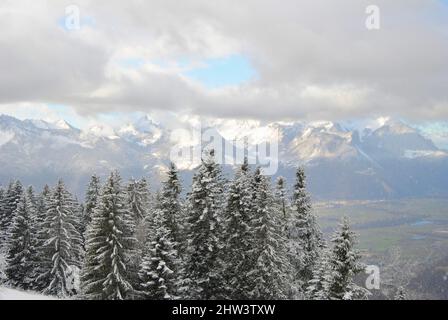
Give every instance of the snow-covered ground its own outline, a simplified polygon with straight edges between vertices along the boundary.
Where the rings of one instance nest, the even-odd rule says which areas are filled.
[[[0,287],[0,300],[54,300],[54,298],[35,293],[22,291],[8,288],[4,287]]]

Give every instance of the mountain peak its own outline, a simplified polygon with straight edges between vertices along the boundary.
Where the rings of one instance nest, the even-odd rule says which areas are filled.
[[[69,123],[62,119],[57,120],[53,121],[49,121],[32,119],[27,119],[29,120],[24,120],[25,123],[29,123],[39,129],[52,130],[70,130],[75,128],[69,124]]]
[[[92,126],[91,126],[85,131],[83,133],[83,137],[107,138],[112,139],[117,139],[118,137],[115,132],[112,128],[106,125],[102,124],[96,124]]]
[[[53,124],[55,129],[66,130],[72,129],[73,127],[66,121],[62,119],[60,119],[58,120],[53,122],[49,122]]]
[[[261,123],[234,120],[217,122],[211,128],[230,142],[239,137],[248,136],[250,147],[279,138],[279,173],[286,177],[293,177],[295,169],[299,164],[305,164],[309,171],[315,194],[321,197],[384,197],[384,184],[398,194],[421,195],[421,186],[425,185],[430,190],[446,194],[448,186],[442,185],[448,165],[448,153],[441,151],[415,129],[403,122],[383,119],[365,135],[361,139],[356,130],[366,128],[361,121],[351,124],[323,121],[319,122]],[[159,172],[155,169],[168,164],[170,151],[175,142],[169,139],[169,129],[159,125],[147,115],[118,130],[102,122],[84,131],[74,129],[65,121],[47,122],[43,120],[19,120],[13,117],[0,115],[0,184],[15,176],[27,178],[27,184],[41,180],[40,172],[55,180],[60,176],[72,178],[74,173],[80,175],[72,180],[74,190],[83,189],[93,171],[105,175],[114,168],[121,168],[125,177],[146,174],[156,179]],[[195,164],[190,162],[185,165],[186,170],[192,169]],[[408,130],[415,130],[409,134],[402,134]],[[347,188],[339,188],[343,183]],[[187,177],[190,172],[183,172]],[[376,121],[370,120],[369,125]]]
[[[133,123],[133,126],[139,131],[146,132],[150,132],[154,130],[154,128],[156,128],[160,127],[160,124],[153,120],[149,115],[146,115],[144,116]]]
[[[16,124],[21,122],[20,120],[14,117],[4,114],[0,114],[0,122],[3,123],[16,123]]]
[[[399,134],[397,135],[404,134],[416,133],[419,131],[406,124],[404,121],[395,119],[389,119],[386,121],[384,121],[382,126],[374,131],[380,134]]]
[[[142,146],[147,146],[154,143],[160,139],[163,133],[160,125],[147,115],[146,115],[133,123],[129,123],[119,128],[117,132],[119,136],[136,143]]]

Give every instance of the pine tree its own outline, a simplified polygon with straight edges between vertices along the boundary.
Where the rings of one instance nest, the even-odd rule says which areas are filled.
[[[313,275],[312,279],[308,282],[308,286],[306,291],[306,295],[308,299],[315,300],[329,300],[329,288],[331,281],[331,272],[329,268],[329,254],[326,250],[322,250],[318,260],[313,271]]]
[[[329,298],[335,300],[365,299],[368,295],[368,291],[358,286],[354,282],[354,278],[356,275],[364,270],[364,266],[360,262],[360,253],[355,249],[356,241],[355,233],[351,231],[348,218],[344,217],[340,226],[340,230],[338,230],[332,239],[333,247],[331,253],[329,264],[330,272],[330,281],[328,290]]]
[[[135,250],[136,240],[134,236],[135,228],[135,224],[130,212],[126,196],[121,184],[121,178],[118,172],[112,172],[102,190],[98,205],[93,212],[92,221],[87,231],[86,255],[81,278],[82,293],[85,298],[111,300],[119,300],[133,297],[134,289],[131,284],[129,279],[128,264]]]
[[[154,215],[154,228],[149,235],[146,243],[145,254],[141,266],[139,274],[140,280],[140,286],[143,292],[144,298],[155,300],[175,299],[179,290],[180,283],[179,274],[179,268],[180,260],[173,241],[173,237],[172,232],[169,228],[170,224],[170,219],[169,212],[162,209],[164,199],[159,195],[157,199],[156,211]]]
[[[38,201],[35,194],[33,186],[28,186],[26,190],[26,195],[29,201],[32,204],[33,208],[33,209],[37,210],[37,205]]]
[[[7,250],[8,248],[9,236],[10,226],[12,222],[14,213],[23,194],[23,189],[22,185],[20,181],[15,181],[10,183],[6,192],[4,196],[2,205],[0,207],[0,251]]]
[[[4,282],[6,279],[6,275],[4,271],[6,267],[6,253],[7,255],[6,249],[8,248],[3,248],[3,243],[0,243],[0,283]],[[4,209],[3,208],[3,207],[5,203],[5,191],[1,186],[0,188],[0,218],[1,220],[2,218]],[[2,241],[2,237],[3,230],[1,229],[0,230],[0,241]],[[1,228],[1,221],[0,219],[0,229]]]
[[[166,180],[162,184],[161,193],[158,202],[158,207],[164,217],[165,225],[168,231],[168,235],[169,239],[177,253],[179,262],[179,263],[173,267],[177,267],[174,271],[178,276],[181,271],[181,262],[186,250],[184,231],[185,231],[185,217],[184,217],[182,205],[180,197],[181,189],[181,185],[175,165],[171,162]]]
[[[75,202],[77,204],[77,208],[76,212],[77,218],[76,217],[77,223],[77,224],[76,228],[81,238],[82,247],[82,251],[84,254],[85,250],[85,235],[87,228],[88,224],[86,224],[85,208],[83,203],[81,202],[80,202],[76,197]]]
[[[276,209],[279,214],[279,219],[280,229],[282,237],[286,240],[286,250],[289,251],[289,227],[288,225],[290,221],[291,213],[291,206],[289,202],[288,203],[285,181],[284,177],[279,177],[276,182],[276,186],[274,196],[275,203]],[[286,254],[288,255],[288,251]]]
[[[207,300],[219,298],[223,295],[222,282],[221,263],[219,259],[220,250],[222,249],[221,237],[222,229],[222,213],[224,184],[222,180],[220,167],[213,161],[214,153],[212,150],[209,155],[201,160],[201,164],[193,179],[192,191],[189,196],[187,224],[188,222],[188,236],[187,234],[188,247],[187,258],[185,264],[185,276],[186,292],[187,298],[194,299],[202,299]]]
[[[151,211],[150,208],[150,197],[151,197],[148,184],[145,178],[139,180],[131,179],[128,184],[126,190],[127,201],[130,213],[130,217],[134,220],[135,228],[135,236],[137,240],[137,244],[135,247],[135,252],[130,258],[128,265],[128,274],[130,275],[129,280],[134,289],[138,288],[140,284],[138,273],[142,262],[143,253],[147,236],[147,230],[152,221],[152,217],[149,216]]]
[[[37,284],[36,280],[39,275],[41,261],[42,257],[41,258],[40,246],[44,243],[39,241],[39,232],[42,225],[42,218],[39,213],[39,200],[36,196],[33,187],[29,186],[26,191],[27,206],[29,213],[29,219],[28,223],[30,232],[30,242],[32,245],[32,250],[30,250],[29,260],[31,265],[31,271],[28,276],[29,280],[29,289],[36,290],[40,289]]]
[[[47,185],[45,185],[42,190],[42,191],[37,198],[37,209],[39,213],[42,217],[46,217],[47,207],[51,195],[51,191],[49,186]]]
[[[49,238],[46,218],[49,202],[50,204],[51,191],[48,185],[45,185],[42,191],[36,199],[36,208],[35,215],[33,219],[33,226],[36,239],[35,262],[33,277],[32,289],[39,292],[43,292],[48,287],[49,281],[44,275],[48,276],[51,269],[51,259],[49,249],[46,243]]]
[[[292,252],[299,253],[291,249],[295,247],[291,245],[289,232],[292,213],[291,212],[292,208],[287,198],[285,179],[282,177],[278,177],[276,183],[275,193],[274,195],[276,208],[279,213],[279,228],[281,235],[285,240],[285,255],[289,261],[288,266],[290,269],[287,275],[288,276],[287,295],[288,299],[302,299],[304,295],[303,296],[302,288],[298,286],[295,276],[296,271],[292,263],[296,264],[303,258],[303,253],[292,257],[290,254]],[[299,249],[298,245],[295,249]]]
[[[287,223],[287,222],[290,215],[290,209],[287,200],[285,183],[285,179],[283,177],[279,177],[277,180],[275,196],[275,198],[278,204],[282,219],[281,219],[284,223],[286,227]]]
[[[82,223],[82,234],[84,238],[86,230],[92,219],[93,211],[97,206],[100,193],[101,185],[100,179],[95,173],[91,178],[86,190],[84,207]]]
[[[250,299],[249,292],[253,285],[248,282],[247,274],[251,269],[254,263],[249,251],[253,248],[254,238],[251,228],[251,222],[253,218],[252,183],[247,158],[244,163],[236,173],[233,181],[230,185],[226,208],[224,214],[224,248],[223,252],[224,270],[223,272],[226,279],[226,292],[227,298],[234,299]]]
[[[292,204],[293,209],[289,217],[287,234],[289,241],[289,254],[291,263],[293,267],[294,287],[295,294],[305,291],[309,281],[312,279],[315,266],[319,257],[320,251],[323,245],[322,235],[320,231],[314,215],[312,211],[311,201],[306,189],[306,176],[303,168],[298,168],[296,175],[296,181],[294,187],[293,199]]]
[[[128,184],[127,189],[127,196],[131,214],[137,224],[141,222],[148,214],[150,197],[149,188],[146,179],[142,179],[138,181],[131,179]]]
[[[15,208],[11,211],[9,204],[9,196],[11,195],[13,188],[13,182],[11,181],[8,186],[6,190],[2,189],[3,193],[0,204],[0,254],[8,250],[7,244],[8,236],[8,232],[9,226],[12,220],[12,214]]]
[[[79,269],[81,263],[78,259],[80,255],[79,251],[82,250],[81,238],[76,228],[76,212],[77,208],[71,194],[67,191],[63,182],[60,180],[54,189],[47,205],[47,211],[43,227],[46,234],[46,239],[43,250],[45,254],[44,259],[43,267],[50,267],[41,276],[36,279],[38,283],[42,283],[45,289],[43,293],[63,297],[69,296],[76,293],[72,283],[77,269]]]
[[[175,165],[171,163],[167,174],[167,178],[164,182],[162,186],[161,196],[159,205],[161,210],[163,211],[163,215],[166,217],[167,227],[170,233],[171,241],[179,251],[179,245],[183,242],[182,227],[184,223],[182,215],[182,210],[180,198],[181,189],[181,185]]]
[[[10,227],[9,251],[7,257],[7,266],[5,272],[8,279],[8,284],[13,287],[28,290],[31,286],[34,263],[33,259],[34,251],[33,235],[32,233],[31,220],[33,205],[30,198],[25,193],[21,198],[14,213],[14,217]]]
[[[79,269],[82,265],[84,259],[85,249],[85,238],[84,233],[85,235],[84,214],[84,208],[83,204],[79,202],[76,196],[73,200],[73,225],[75,228],[79,237],[76,242],[76,250],[74,250],[74,259],[79,262],[79,266],[77,272],[77,276],[79,276]]]
[[[4,203],[5,201],[5,193],[6,193],[2,186],[0,186],[0,217],[2,216]],[[1,229],[0,232],[1,234]]]
[[[1,185],[0,187],[0,204],[3,202],[5,194],[5,191]],[[1,211],[1,207],[0,209]]]
[[[252,271],[248,272],[248,277],[255,280],[253,282],[254,286],[249,293],[252,299],[260,299],[267,300],[287,298],[287,288],[288,274],[290,271],[289,261],[286,257],[286,239],[282,237],[281,224],[279,223],[281,214],[278,210],[267,178],[261,175],[260,169],[256,169],[254,178],[257,189],[254,190],[255,198],[254,218],[252,222],[252,227],[255,237],[254,247],[251,251],[255,258],[255,264]]]

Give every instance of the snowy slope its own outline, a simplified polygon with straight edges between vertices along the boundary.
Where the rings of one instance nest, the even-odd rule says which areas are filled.
[[[8,288],[4,287],[0,287],[0,300],[56,300],[55,298],[46,296],[39,294],[30,292],[26,292],[18,290]]]

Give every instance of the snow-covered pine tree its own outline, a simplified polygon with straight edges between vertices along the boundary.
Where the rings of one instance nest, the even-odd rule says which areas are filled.
[[[9,247],[10,227],[14,217],[14,213],[20,200],[23,195],[23,188],[21,183],[17,180],[18,181],[11,181],[9,184],[7,189],[4,194],[2,202],[0,204],[0,264],[4,263]],[[5,277],[4,272],[0,272],[0,280]]]
[[[0,218],[2,215],[5,198],[5,193],[6,193],[3,187],[1,185],[0,188]],[[1,229],[0,232],[1,234]]]
[[[24,192],[21,182],[19,180],[10,182],[10,183],[6,192],[3,199],[3,203],[0,207],[0,251],[8,250],[9,233],[10,225],[13,219],[13,214],[16,209],[19,202]]]
[[[87,227],[85,213],[85,208],[83,203],[81,202],[76,198],[75,200],[77,204],[78,209],[77,210],[77,222],[78,220],[77,229],[79,234],[80,234],[83,252],[84,254],[85,250],[85,235]]]
[[[163,216],[166,222],[165,225],[169,232],[170,240],[177,252],[179,257],[181,260],[185,253],[186,244],[185,233],[185,218],[181,200],[180,198],[181,188],[181,184],[175,164],[171,162],[167,173],[165,181],[162,183],[161,192],[157,202],[158,210],[162,211]],[[181,270],[174,270],[178,273]]]
[[[41,193],[36,197],[37,201],[35,215],[33,219],[33,227],[36,238],[35,263],[33,275],[32,289],[38,292],[43,292],[46,287],[48,287],[49,281],[44,275],[48,276],[52,266],[50,254],[48,246],[44,243],[49,239],[48,232],[48,227],[46,219],[48,206],[50,202],[51,192],[49,185],[45,185]]]
[[[286,186],[286,182],[284,177],[278,177],[276,181],[275,191],[274,194],[275,202],[278,208],[277,209],[280,214],[280,219],[282,226],[284,235],[288,240],[288,225],[290,221],[291,213],[292,207],[291,209],[291,204],[288,200]]]
[[[170,233],[171,241],[179,252],[181,251],[180,244],[184,241],[182,233],[184,224],[182,212],[182,207],[180,198],[181,188],[181,184],[176,167],[174,163],[171,163],[168,171],[166,180],[162,184],[161,196],[158,205],[163,212],[166,220],[166,226]]]
[[[356,237],[355,232],[351,231],[349,219],[344,217],[340,225],[340,229],[336,232],[331,241],[333,245],[329,262],[330,274],[330,282],[328,288],[329,299],[337,300],[366,299],[369,293],[367,290],[355,284],[354,279],[356,275],[364,270],[364,266],[360,261],[360,252],[355,248],[356,242]]]
[[[278,177],[276,183],[275,198],[280,208],[280,211],[282,218],[283,223],[286,225],[289,217],[290,215],[290,206],[287,200],[287,195],[286,190],[285,181],[284,177]]]
[[[287,198],[286,183],[284,177],[278,177],[276,183],[274,197],[276,208],[279,213],[279,220],[281,236],[286,240],[286,250],[285,254],[289,262],[288,266],[290,269],[287,275],[290,278],[287,280],[288,286],[287,291],[287,295],[288,299],[301,299],[304,297],[302,288],[298,288],[295,277],[295,271],[293,267],[292,262],[298,263],[296,262],[301,259],[302,256],[295,256],[294,259],[290,256],[291,245],[289,235],[289,224],[291,221],[291,205]]]
[[[85,235],[84,216],[84,208],[83,204],[78,201],[77,196],[73,200],[73,211],[74,215],[73,220],[73,224],[79,236],[79,238],[76,243],[77,247],[74,252],[75,254],[74,259],[79,262],[79,266],[77,271],[77,275],[79,278],[79,272],[82,265],[84,259],[85,249],[85,240],[84,233]]]
[[[32,185],[31,185],[27,187],[26,192],[26,196],[27,196],[29,201],[32,205],[34,210],[37,210],[37,203],[38,201],[35,194],[34,189]]]
[[[26,290],[30,289],[32,286],[32,278],[34,263],[33,259],[34,253],[33,231],[31,225],[34,207],[31,200],[27,194],[23,194],[17,205],[10,228],[9,243],[9,249],[7,257],[7,266],[5,272],[8,280],[7,281],[10,286]]]
[[[251,223],[253,218],[253,205],[252,178],[246,158],[242,166],[236,173],[234,179],[231,183],[227,197],[227,204],[224,213],[224,226],[225,228],[223,233],[224,249],[222,253],[222,258],[224,266],[223,274],[224,274],[226,286],[226,298],[233,299],[246,299],[250,298],[249,292],[253,285],[249,282],[250,278],[247,276],[254,264],[253,257],[250,253],[253,247],[254,239],[251,227]]]
[[[1,204],[4,198],[5,192],[4,188],[1,186],[0,187],[0,204]],[[1,211],[1,207],[0,209]]]
[[[130,209],[132,216],[138,225],[148,214],[150,198],[149,188],[146,179],[142,178],[144,179],[139,180],[131,179],[127,186],[127,197]]]
[[[42,192],[38,195],[37,200],[37,209],[41,216],[44,217],[46,216],[47,208],[51,194],[51,190],[49,186],[47,185],[45,185],[42,190]]]
[[[315,266],[319,257],[320,251],[323,245],[323,238],[312,210],[311,201],[306,189],[306,176],[303,168],[299,168],[296,173],[296,181],[294,185],[292,204],[292,210],[289,216],[288,228],[287,232],[289,241],[289,253],[291,264],[293,268],[294,286],[294,291],[298,294],[305,291],[309,281],[312,279]]]
[[[135,224],[130,212],[126,196],[121,184],[121,178],[118,171],[111,173],[102,190],[98,205],[93,212],[92,221],[87,231],[87,237],[85,263],[82,270],[81,283],[82,293],[85,298],[93,299],[116,300],[131,298],[135,292],[129,279],[128,265],[136,245],[136,240],[134,236]]]
[[[32,245],[32,249],[30,252],[29,260],[32,265],[30,274],[28,276],[29,280],[29,284],[28,289],[37,290],[41,289],[37,286],[36,280],[39,275],[41,264],[41,258],[39,247],[44,242],[39,242],[39,232],[42,225],[42,218],[39,213],[38,207],[39,203],[39,198],[35,194],[33,186],[29,186],[26,191],[27,206],[29,213],[29,221],[28,223],[30,231],[30,242]]]
[[[59,180],[50,197],[47,207],[47,211],[43,227],[46,234],[47,240],[45,241],[43,250],[45,253],[43,267],[51,267],[35,280],[45,285],[43,293],[63,297],[69,296],[76,293],[73,287],[73,278],[81,263],[77,258],[81,255],[79,251],[82,250],[81,239],[80,235],[76,228],[77,220],[77,216],[75,212],[78,208],[72,196],[67,190],[62,180]]]
[[[6,280],[5,267],[6,269],[6,260],[7,248],[2,248],[4,244],[0,243],[0,284]],[[3,216],[3,208],[5,201],[5,193],[6,193],[2,186],[1,188],[0,186],[0,219]],[[3,230],[1,229],[0,230],[0,242],[2,238],[2,236]],[[2,226],[1,219],[0,222],[0,229]]]
[[[253,280],[251,289],[249,293],[251,299],[262,299],[266,300],[279,299],[286,299],[288,290],[288,275],[290,271],[290,265],[286,255],[287,251],[287,241],[282,235],[280,219],[281,213],[276,205],[268,179],[262,175],[259,167],[255,172],[254,177],[256,189],[254,191],[254,217],[251,223],[251,228],[254,233],[255,239],[252,250],[250,252],[255,262],[251,271],[247,274],[248,278]]]
[[[186,298],[207,300],[219,298],[223,296],[222,280],[222,266],[219,258],[222,247],[221,239],[222,231],[222,210],[224,202],[224,183],[221,174],[221,169],[214,159],[214,151],[212,150],[209,155],[205,156],[202,160],[199,168],[193,179],[192,190],[188,197],[188,215],[187,219],[188,229],[187,239],[188,243],[188,248],[187,257],[185,263],[185,290]]]
[[[3,195],[1,199],[0,206],[0,251],[4,252],[8,250],[6,243],[8,238],[7,235],[7,231],[12,220],[12,212],[10,212],[9,203],[8,199],[11,194],[13,190],[13,181],[10,182],[6,190],[3,191]]]
[[[170,284],[167,290],[167,297],[173,298],[179,295],[178,291],[181,283],[180,277],[182,265],[181,253],[185,249],[183,233],[184,219],[180,200],[181,186],[175,165],[171,163],[168,171],[166,180],[162,184],[161,190],[156,197],[155,206],[149,209],[145,219],[145,235],[142,252],[146,260],[142,261],[139,274],[140,280],[139,288],[145,292],[144,297],[151,299],[155,299],[155,295],[154,286],[147,284],[150,279],[148,261],[149,257],[153,255],[161,255],[155,247],[158,241],[164,241],[159,246],[160,248],[165,247],[172,248],[167,259],[167,272],[164,276],[169,277]],[[157,299],[162,299],[164,295],[159,293]],[[152,292],[148,293],[150,287]]]
[[[136,234],[137,239],[142,247],[144,246],[144,242],[146,238],[147,229],[152,224],[153,204],[154,200],[150,192],[149,185],[145,177],[137,181],[131,180],[127,188],[127,200],[129,204],[131,214],[136,224],[137,229]]]
[[[394,300],[408,300],[407,295],[405,290],[401,285],[397,290],[397,291],[394,297]]]
[[[99,196],[100,196],[101,186],[100,178],[95,174],[93,174],[90,179],[86,192],[85,197],[83,216],[82,223],[82,234],[85,239],[85,233],[89,224],[91,222],[94,209],[97,207]]]
[[[135,238],[137,239],[137,243],[134,254],[129,258],[131,259],[128,264],[128,274],[130,275],[129,280],[134,289],[137,289],[140,283],[138,273],[142,262],[143,252],[144,251],[148,228],[151,223],[152,217],[150,217],[151,210],[150,205],[150,196],[149,187],[146,179],[144,178],[139,180],[131,179],[128,183],[126,189],[126,193],[128,205],[131,217],[134,221],[135,227]]]
[[[326,249],[322,249],[317,262],[313,271],[313,275],[312,279],[308,282],[308,286],[306,292],[306,298],[313,300],[329,300],[329,288],[331,280],[331,272],[329,266],[329,257],[330,253]]]
[[[144,244],[146,237],[146,232],[149,224],[151,224],[151,196],[147,180],[143,178],[139,180],[131,179],[128,183],[126,189],[126,197],[130,213],[135,222],[136,228],[136,237],[138,241],[140,249],[144,246]]]
[[[154,300],[167,300],[176,299],[181,282],[179,272],[180,259],[173,240],[172,232],[169,227],[171,222],[170,220],[169,211],[162,209],[165,199],[158,193],[156,200],[156,206],[153,218],[154,223],[153,228],[149,234],[146,243],[145,252],[139,272],[140,286],[144,298]]]

